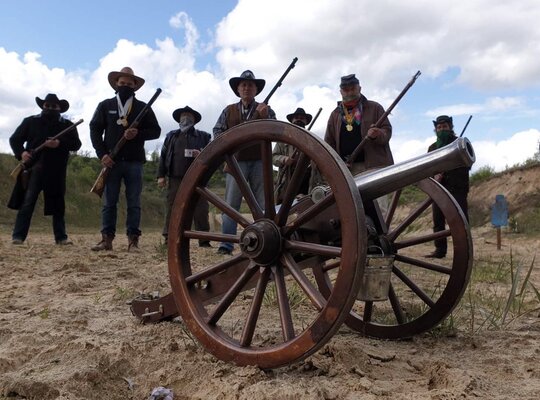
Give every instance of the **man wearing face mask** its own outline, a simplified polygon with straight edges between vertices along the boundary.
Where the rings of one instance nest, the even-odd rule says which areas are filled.
[[[355,175],[368,169],[384,167],[393,164],[393,159],[389,144],[392,133],[392,127],[387,117],[379,128],[372,127],[384,113],[384,109],[379,103],[367,99],[361,92],[359,81],[354,74],[341,77],[340,90],[342,98],[330,115],[324,140],[332,146],[343,159],[352,164],[351,174]],[[369,137],[367,143],[354,161],[347,159],[365,136]]]
[[[239,102],[228,105],[221,113],[213,129],[214,138],[218,136],[227,130],[248,120],[263,119],[276,119],[275,113],[267,104],[255,102],[255,97],[262,91],[265,85],[265,80],[256,78],[252,71],[246,70],[238,77],[234,77],[229,80],[229,84],[235,95],[241,98]],[[264,209],[264,194],[260,146],[256,145],[241,150],[235,155],[241,170],[253,193],[259,205]],[[226,184],[225,199],[228,204],[238,211],[242,201],[242,194],[234,177],[226,172]],[[222,233],[235,235],[237,231],[237,223],[223,212]],[[227,255],[232,254],[234,245],[228,242],[222,242],[218,249],[218,254]]]
[[[167,244],[169,222],[172,208],[177,191],[186,172],[193,161],[210,141],[212,136],[208,133],[194,128],[201,119],[201,114],[188,106],[176,109],[172,114],[173,118],[179,125],[179,129],[167,133],[160,155],[157,178],[157,183],[160,188],[167,187],[166,218],[162,234]],[[195,229],[201,231],[209,231],[209,206],[206,200],[200,199],[195,209],[194,218]],[[211,247],[210,241],[199,240],[199,247]]]
[[[143,165],[146,161],[145,141],[159,138],[161,130],[154,113],[151,107],[141,120],[137,128],[128,128],[136,117],[144,107],[145,103],[135,98],[135,92],[141,88],[145,80],[135,75],[131,67],[125,67],[118,71],[109,72],[108,82],[115,91],[116,95],[99,103],[90,123],[90,135],[93,147],[103,166],[110,168],[103,195],[101,241],[91,248],[95,251],[112,250],[112,243],[116,233],[117,207],[122,181],[124,182],[127,207],[126,230],[128,238],[128,251],[138,249],[140,231],[141,207],[141,200]],[[114,160],[109,155],[117,143],[123,136],[127,141],[117,154]]]
[[[8,204],[9,208],[18,210],[12,236],[12,244],[17,245],[23,244],[27,237],[33,212],[40,192],[44,192],[44,215],[52,215],[53,230],[56,244],[61,245],[72,244],[66,233],[64,213],[65,209],[66,170],[70,151],[76,151],[82,146],[76,128],[68,132],[58,139],[49,139],[74,124],[60,115],[69,109],[68,101],[59,99],[56,94],[47,94],[44,100],[36,97],[36,102],[43,111],[39,114],[25,118],[10,138],[10,144],[16,158],[29,166],[23,173],[30,174],[26,189],[22,194],[18,190],[19,180]],[[44,144],[44,150],[36,154],[31,151]]]
[[[279,141],[274,148],[272,154],[272,158],[273,164],[279,168],[278,177],[276,184],[275,196],[277,205],[281,203],[284,192],[291,178],[294,171],[292,167],[296,160],[294,156],[295,154],[295,148],[291,145]],[[310,124],[312,118],[312,114],[307,114],[303,108],[297,108],[296,111],[286,116],[287,120],[292,123],[303,128]],[[309,171],[306,171],[306,175],[301,185],[299,194],[308,194],[309,175]]]
[[[435,179],[443,185],[455,199],[461,208],[464,215],[468,221],[468,207],[467,198],[469,190],[469,167],[461,167],[435,176]],[[446,115],[440,115],[433,122],[437,139],[434,143],[429,146],[428,153],[451,143],[457,139],[453,129],[453,118]],[[434,204],[432,205],[433,227],[433,231],[438,232],[445,229],[445,219],[441,209]],[[435,251],[427,255],[428,258],[445,258],[447,251],[447,238],[441,238],[434,241],[435,247]]]

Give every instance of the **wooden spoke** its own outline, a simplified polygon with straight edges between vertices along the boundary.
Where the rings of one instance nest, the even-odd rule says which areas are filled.
[[[277,299],[278,303],[282,329],[283,337],[285,341],[289,341],[293,339],[295,335],[291,311],[287,294],[287,290],[284,277],[283,271],[281,267],[272,266],[272,272],[275,280]]]
[[[394,240],[408,227],[432,204],[432,200],[429,198],[423,202],[400,224],[393,230],[388,233],[388,237],[390,240]]]
[[[245,347],[250,346],[252,341],[256,326],[265,292],[270,276],[271,270],[265,267],[259,277],[252,302],[251,303],[240,341],[240,346]]]
[[[273,173],[272,158],[272,143],[269,141],[262,141],[261,146],[263,179],[263,183],[265,203],[265,211],[264,209],[265,218],[274,219],[276,214],[275,210],[274,187]]]
[[[322,256],[331,257],[340,257],[342,249],[341,247],[337,247],[307,242],[303,242],[292,240],[286,240],[284,244],[285,249],[291,251],[304,252]]]
[[[450,230],[446,230],[440,231],[408,239],[405,239],[398,242],[394,242],[396,249],[401,249],[425,243],[431,242],[437,239],[449,237],[451,234]]]
[[[227,259],[220,263],[214,265],[199,272],[194,273],[186,278],[186,282],[188,285],[192,285],[203,280],[207,279],[220,273],[230,268],[247,259],[246,255],[240,254]]]
[[[393,273],[406,285],[425,303],[430,307],[434,307],[435,304],[431,298],[423,291],[408,277],[400,270],[394,266]]]
[[[223,234],[214,232],[200,231],[194,231],[190,230],[188,231],[184,231],[184,237],[190,239],[210,240],[217,241],[235,243],[239,243],[240,239],[238,235]]]
[[[232,303],[241,291],[244,286],[255,273],[257,271],[255,264],[250,264],[250,266],[244,270],[244,271],[237,281],[233,284],[229,290],[223,297],[217,305],[209,316],[207,322],[211,325],[215,325]]]
[[[215,206],[221,211],[227,215],[239,224],[244,227],[249,226],[250,222],[242,216],[243,215],[233,208],[227,203],[206,187],[197,187],[196,190],[199,194]]]
[[[300,286],[317,309],[320,310],[323,308],[326,303],[326,301],[319,291],[317,289],[309,280],[289,253],[284,253],[281,259],[282,263],[287,267],[291,274]]]
[[[447,267],[424,261],[398,254],[395,258],[396,261],[400,261],[405,263],[411,265],[417,266],[425,269],[441,273],[448,275],[451,275],[452,271],[452,268]]]
[[[334,195],[330,194],[320,201],[316,203],[311,206],[306,210],[298,215],[295,219],[286,226],[284,230],[284,235],[288,236],[297,229],[308,221],[312,219],[318,215],[329,207],[334,204],[335,200]]]
[[[300,186],[305,173],[305,171],[309,163],[308,157],[303,153],[301,153],[297,162],[296,167],[293,173],[290,181],[287,187],[283,196],[283,200],[281,204],[280,208],[276,216],[276,224],[279,226],[283,226],[287,221],[292,204]]]
[[[230,173],[235,179],[240,191],[242,194],[255,220],[259,219],[263,217],[263,213],[259,204],[258,204],[254,194],[247,182],[236,159],[233,155],[227,155],[226,160],[230,170]]]

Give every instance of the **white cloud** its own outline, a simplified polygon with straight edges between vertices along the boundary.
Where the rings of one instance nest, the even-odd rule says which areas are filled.
[[[475,140],[471,141],[476,157],[476,161],[471,170],[473,172],[482,167],[490,166],[494,171],[501,171],[508,167],[522,163],[526,160],[532,158],[539,149],[540,137],[540,130],[536,129],[530,129],[530,130],[514,133],[507,139],[499,141]],[[391,139],[391,148],[396,162],[401,162],[419,155],[426,153],[430,144],[434,142],[434,137],[422,141],[418,140]]]
[[[72,71],[47,66],[36,52],[20,54],[0,48],[0,152],[10,152],[7,139],[24,117],[39,112],[33,98],[53,92],[70,101],[71,107],[67,114],[73,119],[84,118],[85,122],[79,130],[84,150],[93,153],[88,136],[88,124],[98,102],[114,95],[107,81],[107,73],[128,65],[147,81],[137,96],[147,101],[159,86],[164,90],[154,107],[164,133],[176,126],[170,115],[175,108],[189,105],[201,112],[203,118],[199,127],[210,132],[219,114],[225,105],[238,100],[229,87],[228,80],[251,68],[258,77],[266,79],[267,85],[261,96],[265,96],[295,56],[300,60],[270,101],[280,120],[299,106],[314,115],[321,106],[323,110],[312,131],[323,137],[327,120],[339,97],[338,83],[340,75],[356,73],[367,96],[388,106],[412,75],[419,69],[424,73],[409,103],[431,90],[442,91],[441,87],[465,87],[475,93],[473,98],[441,98],[434,102],[421,102],[413,114],[405,116],[399,104],[392,114],[395,133],[391,143],[397,161],[424,153],[432,139],[416,135],[411,126],[406,130],[398,124],[402,121],[423,117],[422,132],[426,132],[425,120],[440,114],[459,116],[474,114],[476,120],[494,123],[483,131],[487,134],[498,133],[490,139],[479,138],[477,165],[487,164],[500,168],[524,160],[537,143],[512,147],[512,157],[502,151],[517,142],[520,132],[529,132],[529,138],[539,134],[536,125],[514,128],[507,120],[531,116],[539,113],[533,104],[539,100],[533,92],[540,84],[540,60],[533,56],[540,51],[540,27],[536,19],[540,12],[540,2],[533,0],[495,4],[487,0],[472,0],[451,5],[427,0],[415,0],[399,3],[336,0],[330,1],[240,0],[234,10],[224,17],[212,34],[215,43],[201,44],[198,29],[188,14],[182,11],[170,17],[169,26],[178,31],[180,37],[155,38],[139,44],[128,38],[118,40],[115,47],[100,59],[98,67],[92,71],[78,70]],[[215,60],[206,70],[196,65],[200,55],[211,48],[216,49]],[[159,141],[149,142],[146,149],[151,152],[162,142],[163,137]],[[530,87],[530,91],[515,93],[515,89]]]

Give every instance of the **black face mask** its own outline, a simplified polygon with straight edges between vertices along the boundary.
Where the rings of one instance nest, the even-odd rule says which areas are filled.
[[[60,111],[51,109],[43,109],[41,114],[43,118],[49,121],[54,121],[59,119],[60,115]]]
[[[134,88],[127,86],[120,86],[117,88],[117,92],[119,95],[120,99],[124,104],[134,93]]]

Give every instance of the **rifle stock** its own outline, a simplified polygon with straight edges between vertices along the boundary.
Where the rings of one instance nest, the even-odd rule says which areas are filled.
[[[106,167],[103,167],[100,172],[95,182],[90,191],[91,192],[96,194],[100,197],[102,196],[105,186],[106,181],[110,171],[110,168]],[[133,121],[126,129],[137,128],[141,121],[157,98],[161,94],[162,90],[161,88],[158,88],[155,93],[152,97],[135,118]],[[123,135],[113,149],[109,155],[112,159],[116,156],[127,140]]]
[[[91,189],[91,192],[97,194],[100,198],[103,194],[106,180],[111,169],[107,167],[103,167],[100,172],[94,184]]]
[[[21,162],[11,171],[10,176],[16,181],[21,172],[28,168],[28,166],[25,162]],[[75,123],[67,128],[63,130],[49,140],[58,140],[64,135],[72,130],[84,121],[81,119]],[[32,150],[31,152],[33,156],[37,154],[45,148],[45,142],[39,146]]]

